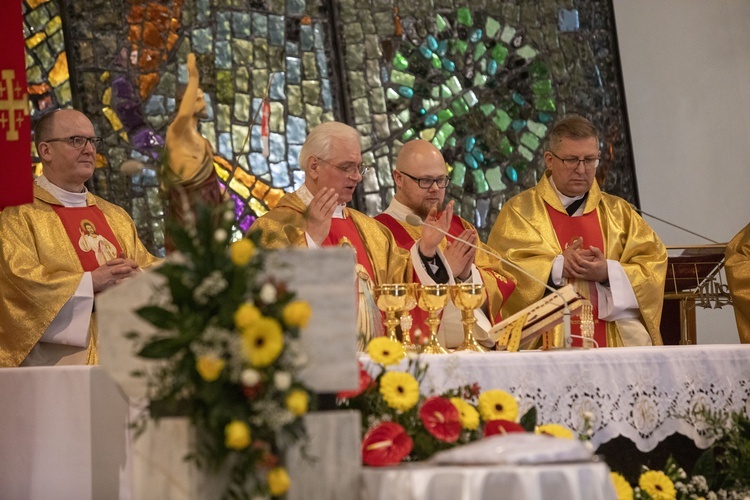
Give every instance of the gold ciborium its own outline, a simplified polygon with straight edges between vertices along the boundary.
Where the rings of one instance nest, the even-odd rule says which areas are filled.
[[[450,293],[453,302],[457,308],[461,310],[464,335],[464,341],[456,350],[465,350],[479,352],[485,352],[488,350],[477,342],[473,334],[473,326],[477,321],[474,315],[474,310],[482,306],[485,300],[483,284],[464,283],[451,286]]]
[[[429,314],[429,318],[425,321],[430,331],[430,337],[428,343],[422,347],[422,353],[431,354],[445,354],[449,353],[440,344],[437,337],[437,333],[440,322],[438,315],[448,302],[450,285],[440,284],[435,285],[423,285],[418,288],[417,297],[417,303],[420,308]]]
[[[407,303],[409,295],[409,289],[407,284],[384,284],[373,288],[374,299],[378,308],[386,314],[386,318],[384,322],[389,339],[398,342],[396,331],[396,326],[400,323],[395,314],[404,309]]]

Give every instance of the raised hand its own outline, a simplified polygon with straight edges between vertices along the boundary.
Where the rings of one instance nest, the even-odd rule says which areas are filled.
[[[444,233],[449,230],[453,214],[453,208],[454,202],[452,199],[438,219],[437,214],[437,208],[433,207],[425,220],[425,225],[422,226],[422,233],[419,245],[419,252],[426,257],[433,257],[437,250],[438,246],[444,237]],[[435,226],[443,230],[442,232],[430,226]]]
[[[452,240],[448,245],[444,253],[454,277],[464,280],[470,276],[471,271],[471,267],[474,261],[474,257],[476,252],[475,248],[461,241],[456,240]],[[458,237],[476,245],[478,240],[476,232],[470,229],[465,229]]]
[[[307,216],[306,231],[317,245],[321,245],[330,232],[331,223],[331,219],[338,204],[339,195],[334,189],[323,187],[314,197],[308,208]]]

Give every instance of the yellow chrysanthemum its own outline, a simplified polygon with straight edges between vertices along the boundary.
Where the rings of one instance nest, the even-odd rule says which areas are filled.
[[[506,392],[498,389],[485,391],[479,395],[478,402],[479,413],[484,421],[499,420],[506,420],[515,422],[518,416],[518,405],[513,396]]]
[[[311,309],[308,303],[304,301],[293,301],[285,306],[282,312],[282,318],[285,324],[290,327],[296,327],[305,328],[307,325],[311,315]]]
[[[282,467],[275,467],[268,472],[268,484],[271,495],[275,497],[282,495],[288,491],[290,484],[290,479],[286,470]]]
[[[301,416],[307,413],[309,404],[309,394],[305,391],[300,389],[296,389],[289,392],[285,399],[286,407],[294,416]]]
[[[614,472],[610,472],[610,477],[615,490],[617,496],[617,500],[633,500],[633,489],[627,481],[621,474]]]
[[[205,356],[200,356],[196,362],[196,368],[202,379],[208,382],[212,382],[218,379],[225,365],[225,361],[214,355],[207,355]]]
[[[380,392],[388,406],[395,409],[404,412],[415,406],[419,399],[419,385],[416,379],[410,374],[401,372],[387,372],[382,377],[380,381]]]
[[[242,352],[244,356],[250,363],[253,367],[264,367],[269,365],[275,361],[282,351],[284,344],[284,340],[281,326],[277,320],[267,317],[261,317],[249,327],[244,330],[242,334]]]
[[[401,343],[392,340],[387,337],[376,337],[367,345],[367,351],[373,361],[384,366],[396,364],[404,358],[405,352]]]
[[[559,424],[543,424],[535,427],[535,434],[544,434],[559,438],[568,439],[575,439],[573,432],[564,426]]]
[[[243,238],[233,243],[230,247],[230,258],[235,265],[240,266],[246,265],[251,259],[255,253],[255,244],[250,240],[246,238]]]
[[[450,398],[451,403],[459,410],[459,418],[463,429],[474,430],[478,428],[480,421],[478,412],[472,405],[461,398],[453,397],[455,398]]]
[[[262,314],[259,308],[257,308],[252,302],[245,302],[239,306],[234,315],[234,321],[237,328],[243,330],[251,326],[253,322],[254,322],[261,318]]]
[[[237,420],[229,422],[225,428],[225,447],[236,450],[241,450],[248,447],[251,442],[251,434],[249,426],[245,422]]]
[[[642,474],[639,479],[639,485],[641,489],[650,495],[653,500],[672,500],[676,498],[676,490],[673,483],[668,476],[661,471],[647,471]]]

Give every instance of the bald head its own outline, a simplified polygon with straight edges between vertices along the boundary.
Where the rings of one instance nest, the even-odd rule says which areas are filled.
[[[413,140],[403,145],[396,160],[396,169],[393,174],[396,190],[395,199],[410,209],[424,220],[433,207],[441,208],[445,196],[447,180],[447,170],[442,154],[432,143],[422,140]],[[421,187],[420,183],[424,185],[429,184],[429,186]]]

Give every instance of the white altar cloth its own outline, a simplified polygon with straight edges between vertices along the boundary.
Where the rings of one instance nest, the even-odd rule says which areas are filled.
[[[364,467],[362,475],[363,490],[361,500],[492,500],[500,498],[519,500],[614,500],[616,495],[609,476],[609,468],[603,463],[552,464],[529,466],[432,466],[428,464],[411,463],[396,467],[376,468]]]
[[[743,411],[750,416],[750,345],[699,345],[553,351],[492,352],[486,353],[459,352],[448,355],[421,355],[420,359],[430,367],[420,389],[425,394],[435,394],[467,384],[478,382],[482,390],[501,389],[511,393],[518,401],[521,415],[535,405],[538,423],[561,423],[577,433],[584,431],[584,413],[589,412],[594,415],[592,444],[596,447],[618,436],[623,436],[633,441],[639,450],[647,452],[655,448],[659,442],[676,432],[691,438],[698,447],[705,448],[712,444],[705,425],[697,415],[688,415],[692,409],[701,406],[711,410]],[[372,375],[378,368],[364,354],[360,359]],[[405,360],[393,369],[405,370]]]

